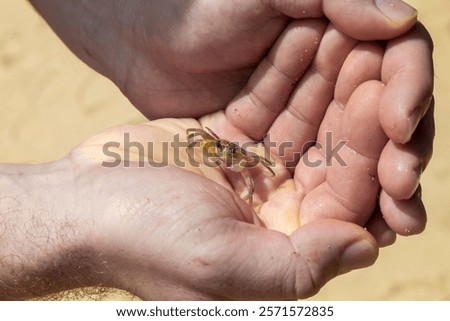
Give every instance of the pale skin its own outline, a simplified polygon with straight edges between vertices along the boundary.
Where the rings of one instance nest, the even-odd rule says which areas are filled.
[[[302,8],[297,1],[187,2],[168,1],[124,2],[32,1],[54,29],[76,54],[94,68],[114,81],[140,111],[150,118],[177,117],[194,117],[199,119],[158,120],[147,125],[119,127],[98,135],[80,145],[62,160],[40,165],[1,165],[0,174],[1,248],[0,291],[2,299],[23,299],[87,285],[110,286],[127,290],[144,299],[291,299],[308,297],[336,275],[373,264],[379,247],[393,243],[396,234],[414,234],[423,231],[426,219],[418,187],[420,175],[431,154],[433,127],[431,42],[424,28],[416,24],[415,13],[399,6],[395,24],[376,10],[372,1],[310,1]],[[176,133],[206,126],[212,128],[220,137],[232,141],[260,140],[268,131],[275,142],[293,141],[293,147],[282,156],[274,152],[276,177],[268,177],[261,168],[254,172],[255,189],[253,209],[239,197],[239,184],[231,173],[219,169],[139,168],[135,162],[131,167],[104,168],[102,145],[111,140],[122,141],[123,133],[128,131],[135,141],[169,142]],[[349,141],[342,157],[352,166],[307,167],[301,160],[322,160],[327,131],[335,138]],[[389,39],[385,50],[379,43],[355,41],[351,37],[363,40]],[[382,188],[379,203],[384,218],[375,211],[379,182]],[[304,144],[316,138],[319,144],[302,149]],[[341,184],[349,174],[355,179],[352,184]],[[325,15],[332,23],[319,19],[302,19]],[[356,189],[366,197],[354,197]],[[363,11],[369,19],[359,19]],[[290,22],[287,17],[303,18]]]

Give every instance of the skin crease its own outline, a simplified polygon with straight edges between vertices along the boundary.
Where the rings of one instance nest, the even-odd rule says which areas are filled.
[[[65,159],[45,165],[8,167],[1,170],[19,183],[11,189],[1,185],[15,197],[28,193],[37,197],[41,207],[52,202],[46,192],[50,186],[59,201],[48,208],[51,238],[58,246],[34,254],[21,276],[43,269],[51,276],[78,275],[46,289],[35,289],[36,295],[83,285],[106,285],[128,290],[144,299],[288,299],[309,297],[334,276],[374,263],[379,247],[392,243],[399,230],[420,231],[425,224],[425,211],[417,192],[408,201],[392,192],[418,185],[418,176],[405,176],[400,180],[380,179],[394,159],[399,164],[426,163],[430,156],[432,144],[432,107],[426,115],[432,91],[432,44],[424,28],[416,22],[416,11],[406,9],[398,21],[380,12],[371,1],[266,1],[244,2],[222,1],[193,1],[181,3],[176,1],[126,2],[31,1],[64,42],[83,60],[116,83],[133,104],[149,118],[175,117],[193,117],[198,119],[161,119],[146,125],[115,128],[94,137],[77,147]],[[100,165],[105,156],[101,148],[107,141],[121,141],[126,131],[134,141],[159,143],[172,141],[175,134],[185,135],[185,128],[211,127],[220,137],[232,141],[261,140],[267,131],[275,143],[290,141],[294,144],[285,154],[271,153],[277,163],[275,179],[269,178],[258,168],[253,171],[256,189],[253,212],[239,197],[243,187],[238,177],[216,168],[191,169],[194,173],[171,166],[159,169],[147,165],[143,170],[133,161],[130,168],[106,168]],[[349,144],[341,153],[351,166],[305,166],[304,160],[325,160],[323,145],[330,130],[334,140],[348,140]],[[26,282],[16,275],[0,275],[2,282],[10,286],[4,297],[29,298]],[[68,242],[56,231],[74,222],[77,233]],[[406,144],[418,123],[431,134]],[[353,190],[364,190],[366,198],[349,199]],[[2,258],[18,251],[7,241]],[[2,271],[14,271],[15,261],[11,259]],[[353,135],[354,126],[368,128],[359,135]],[[23,291],[11,292],[11,284],[23,285]],[[54,173],[64,173],[60,168],[70,169],[62,181]],[[394,92],[400,97],[391,104],[386,103]],[[392,39],[387,42],[361,42],[361,40]],[[381,189],[380,206],[376,205],[378,189]],[[361,106],[370,106],[370,113],[360,110]],[[60,181],[65,182],[66,189],[59,190]],[[400,195],[413,195],[408,191],[400,191]],[[66,215],[67,208],[73,208],[74,213]],[[411,61],[407,69],[402,61]],[[13,235],[21,230],[10,228]],[[399,201],[410,203],[397,207]],[[412,218],[401,213],[414,213]]]

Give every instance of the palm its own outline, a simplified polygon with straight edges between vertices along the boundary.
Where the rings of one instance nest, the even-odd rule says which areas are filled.
[[[185,147],[164,149],[177,139],[177,133],[182,141],[186,141],[186,129],[200,126],[198,121],[191,119],[164,119],[145,124],[116,127],[91,138],[72,151],[71,156],[81,167],[86,168],[90,185],[101,190],[94,192],[95,201],[105,214],[100,216],[101,230],[107,240],[104,250],[122,256],[125,271],[132,265],[135,271],[142,271],[137,279],[128,277],[110,285],[128,290],[145,299],[216,299],[220,298],[249,299],[262,299],[306,297],[317,291],[330,278],[354,268],[371,264],[376,255],[371,237],[357,225],[335,220],[318,219],[300,228],[299,209],[309,195],[278,158],[274,177],[270,177],[261,165],[252,171],[256,186],[253,211],[239,196],[246,193],[242,178],[229,170],[216,167],[190,166]],[[115,160],[103,152],[107,142],[119,142],[122,146],[108,150],[119,153],[121,158],[131,160],[128,169],[123,162],[115,167],[101,166],[102,160],[110,163]],[[338,260],[344,248],[361,237],[369,241],[362,252],[349,257],[345,264]],[[224,114],[220,112],[201,119],[201,123],[219,129]],[[135,146],[124,152],[124,138],[127,133],[130,141],[146,147],[139,152]],[[334,214],[334,204],[325,204],[324,209]],[[223,130],[224,137],[234,140],[232,132]],[[149,141],[153,143],[151,154],[147,147]],[[159,166],[166,159],[171,166]],[[144,157],[141,169],[139,153]],[[241,134],[235,140],[246,139]],[[300,166],[297,171],[307,174]],[[186,164],[181,169],[175,164]]]
[[[301,198],[287,169],[278,162],[275,178],[266,177],[262,168],[253,171],[256,187],[254,208],[260,218],[255,213],[236,193],[243,185],[239,177],[226,170],[209,167],[196,168],[188,165],[184,170],[174,166],[157,167],[148,164],[148,159],[159,164],[164,158],[164,153],[159,152],[165,142],[172,142],[177,134],[185,135],[185,130],[199,124],[191,119],[165,119],[142,125],[117,127],[93,137],[74,149],[71,154],[73,160],[86,171],[86,178],[94,188],[101,188],[95,194],[95,202],[105,214],[94,219],[101,222],[100,231],[108,241],[102,249],[107,253],[111,252],[123,258],[127,269],[132,265],[134,271],[143,271],[138,278],[127,277],[120,281],[120,268],[115,272],[119,280],[109,285],[128,290],[145,299],[265,299],[306,297],[318,290],[327,280],[339,273],[347,272],[348,267],[340,266],[338,258],[343,251],[342,247],[355,242],[362,234],[356,225],[335,221],[317,221],[299,230],[298,210]],[[146,147],[149,140],[154,143],[154,153],[149,154],[147,148],[142,154],[148,157],[140,168],[138,152],[130,150],[130,166],[126,168],[123,163],[113,169],[100,165],[103,160],[109,163],[113,160],[104,154],[103,145],[109,142],[122,142],[126,133],[130,133],[130,141],[139,142]],[[354,260],[349,266],[358,267],[370,264],[376,255],[373,249],[366,249],[360,260]],[[293,279],[298,275],[302,285],[284,284],[286,275],[278,270],[289,269],[293,264],[299,267],[288,272]],[[177,160],[189,164],[184,147]],[[169,149],[169,164],[174,164],[174,150]],[[126,159],[123,146],[113,150]],[[286,232],[292,236],[267,229],[264,225]],[[300,279],[313,273],[314,281]],[[317,256],[317,252],[325,249],[327,253]],[[364,235],[366,239],[373,243],[369,235]],[[211,121],[220,116],[211,115]],[[265,282],[272,279],[276,282]]]

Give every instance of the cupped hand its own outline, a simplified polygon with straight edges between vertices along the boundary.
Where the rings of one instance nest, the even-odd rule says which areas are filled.
[[[357,224],[331,219],[319,219],[300,227],[298,212],[303,196],[289,172],[278,159],[273,169],[276,175],[271,177],[262,165],[250,170],[255,181],[255,190],[253,208],[240,198],[247,193],[241,176],[225,168],[192,162],[186,152],[186,128],[200,128],[200,123],[192,119],[162,119],[145,124],[116,127],[93,137],[75,148],[69,156],[77,169],[77,195],[87,209],[81,215],[91,221],[94,253],[103,253],[94,260],[100,260],[102,285],[124,289],[144,299],[162,300],[225,299],[288,299],[303,298],[313,295],[331,278],[354,269],[371,265],[377,257],[378,247],[372,235]],[[202,121],[217,125],[224,117],[223,113],[217,113]],[[195,157],[202,154],[198,149]]]
[[[388,40],[404,34],[416,23],[417,11],[399,0],[357,1],[314,0],[305,2],[293,0],[207,1],[168,1],[164,0],[123,2],[124,1],[68,2],[30,0],[62,39],[79,57],[96,70],[110,78],[142,113],[151,119],[167,117],[200,117],[226,107],[231,99],[242,89],[253,90],[252,86],[246,86],[247,79],[259,64],[260,72],[267,72],[268,81],[281,82],[277,87],[281,87],[287,81],[289,85],[283,92],[285,101],[292,86],[309,67],[319,44],[333,50],[338,49],[337,56],[333,61],[338,69],[343,56],[357,41],[350,42],[343,47],[335,47],[334,37],[322,37],[326,28],[335,26],[344,36],[359,40]],[[299,34],[290,36],[291,53],[296,56],[266,56],[267,51],[284,37],[287,29],[297,29]],[[297,64],[291,70],[285,63],[291,64],[294,58]],[[279,98],[279,105],[283,105],[283,99]],[[325,73],[324,77],[334,77]],[[413,54],[410,49],[406,54]]]

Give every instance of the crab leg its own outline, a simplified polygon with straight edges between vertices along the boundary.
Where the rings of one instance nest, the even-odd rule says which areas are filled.
[[[264,157],[262,157],[258,156],[261,164],[268,170],[271,172],[271,176],[275,176],[275,172],[269,167],[273,165],[273,162],[269,160]]]
[[[250,201],[249,202],[249,205],[252,206],[253,200],[254,186],[254,182],[249,170],[245,168],[240,172],[243,178],[248,190],[248,194],[242,199]]]
[[[275,173],[270,166],[273,165],[273,162],[265,158],[258,155],[257,155],[248,156],[252,159],[257,161],[255,162],[262,165],[271,173],[271,176],[275,176],[276,175]],[[248,162],[247,164],[249,164]],[[247,167],[249,167],[248,165]]]
[[[207,127],[205,127],[207,130],[213,137],[214,138],[217,140],[220,140],[220,138],[214,131]]]
[[[214,134],[214,136],[212,136],[206,131],[202,129],[198,128],[190,128],[186,130],[186,133],[188,134],[188,138],[190,136],[192,137],[198,135],[199,135],[205,139],[209,139],[213,140],[215,139],[219,139],[215,133],[213,131],[206,127],[211,134]]]
[[[189,143],[186,149],[188,156],[191,161],[195,162],[194,155],[193,155],[194,150],[193,149],[194,147],[199,145],[201,143],[198,141],[192,141],[192,140],[191,138],[190,140],[188,136],[188,140]]]

